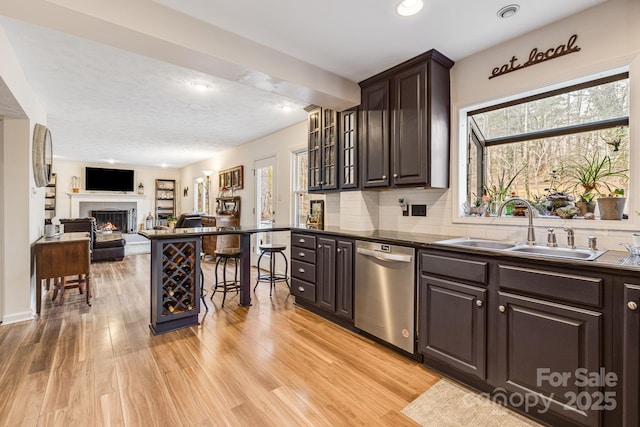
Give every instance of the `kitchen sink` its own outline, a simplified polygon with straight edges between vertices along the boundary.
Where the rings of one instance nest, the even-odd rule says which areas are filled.
[[[510,252],[515,254],[528,255],[536,257],[557,258],[591,261],[596,259],[607,251],[578,248],[573,249],[569,248],[541,246],[531,246],[521,243],[498,241],[486,239],[468,238],[457,238],[434,242],[437,244],[498,252]]]
[[[441,244],[457,246],[469,247],[473,248],[484,249],[503,250],[516,247],[516,243],[512,243],[500,241],[488,240],[484,239],[466,238],[457,238],[437,242],[435,243]]]
[[[548,257],[573,259],[590,261],[594,260],[604,253],[606,251],[597,250],[593,251],[588,249],[582,249],[578,248],[574,249],[557,247],[537,246],[517,246],[508,250],[511,252],[523,253]]]

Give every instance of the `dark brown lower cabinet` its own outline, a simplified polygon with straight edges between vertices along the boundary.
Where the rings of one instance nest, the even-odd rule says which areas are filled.
[[[601,313],[537,299],[500,292],[498,300],[498,329],[499,333],[498,370],[499,385],[509,392],[531,399],[546,399],[549,410],[563,417],[587,426],[599,426],[601,410],[594,409],[593,401],[600,398],[601,388],[584,383],[582,376],[600,372],[602,340],[601,333]]]
[[[420,327],[419,342],[419,352],[481,379],[486,379],[486,300],[487,290],[483,288],[472,286],[453,281],[440,279],[422,274],[420,281],[419,322]]]
[[[353,280],[354,276],[354,242],[350,240],[337,240],[336,267],[336,314],[346,319],[353,320],[353,292],[354,284]]]
[[[618,308],[623,311],[623,322],[622,355],[623,359],[622,378],[623,387],[621,403],[623,410],[623,425],[626,427],[636,426],[640,425],[640,285],[636,284],[624,283],[623,288],[623,300],[621,304],[618,304]]]
[[[317,240],[317,250],[316,254],[317,270],[316,295],[316,302],[319,307],[331,312],[335,312],[336,306],[336,265],[335,261],[336,247],[336,239],[319,237]]]
[[[354,245],[353,240],[319,235],[313,236],[300,233],[292,234],[292,269],[293,285],[292,292],[296,297],[296,303],[310,303],[324,312],[345,319],[349,323],[353,323],[353,309]],[[309,242],[314,243],[314,252],[310,252]],[[301,247],[300,238],[307,246]],[[313,289],[314,295],[309,295]]]

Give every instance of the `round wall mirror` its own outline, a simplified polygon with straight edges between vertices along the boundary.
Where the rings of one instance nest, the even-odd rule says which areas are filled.
[[[32,151],[32,160],[35,183],[36,187],[44,187],[50,182],[52,174],[52,140],[50,130],[45,126],[37,123],[34,128]]]

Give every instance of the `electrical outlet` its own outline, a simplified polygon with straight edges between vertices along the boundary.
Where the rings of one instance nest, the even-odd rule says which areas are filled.
[[[426,217],[427,215],[427,205],[425,204],[423,205],[411,205],[411,215],[414,216],[421,216]]]

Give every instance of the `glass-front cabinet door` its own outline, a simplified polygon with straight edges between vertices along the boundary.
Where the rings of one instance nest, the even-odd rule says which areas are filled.
[[[338,132],[337,113],[335,110],[325,109],[319,107],[310,111],[308,116],[309,130],[308,150],[309,170],[308,190],[311,192],[325,190],[333,190],[338,188]]]
[[[339,148],[341,161],[342,161],[339,174],[339,185],[341,189],[358,188],[358,181],[357,158],[358,154],[357,145],[357,118],[358,114],[357,107],[353,108],[340,113],[340,139]]]
[[[310,112],[308,117],[309,131],[308,149],[309,169],[308,187],[309,191],[316,191],[321,190],[322,186],[321,185],[322,180],[321,177],[322,172],[321,165],[321,125],[322,109],[318,107]]]
[[[322,134],[322,167],[323,171],[322,176],[322,190],[331,190],[337,188],[337,137],[337,114],[335,110],[323,109],[322,114],[323,125]]]

